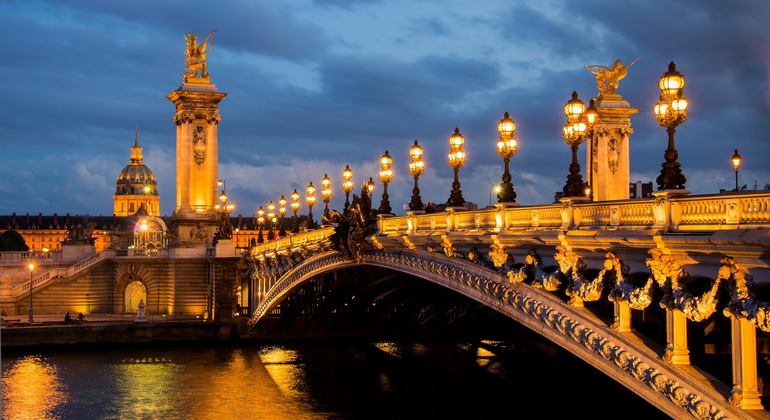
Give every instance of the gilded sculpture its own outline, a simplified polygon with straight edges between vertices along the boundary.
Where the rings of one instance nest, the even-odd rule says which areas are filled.
[[[184,36],[187,43],[186,54],[187,54],[186,65],[186,71],[184,75],[184,81],[187,82],[189,78],[209,78],[210,74],[208,73],[206,60],[209,52],[214,45],[213,40],[209,43],[210,38],[216,30],[214,30],[207,35],[201,43],[197,43],[197,35],[189,33]]]
[[[595,74],[597,86],[599,90],[600,94],[615,94],[616,90],[618,89],[619,81],[627,75],[628,68],[641,58],[641,56],[625,66],[619,58],[615,60],[611,67],[597,65],[585,66],[585,68]]]

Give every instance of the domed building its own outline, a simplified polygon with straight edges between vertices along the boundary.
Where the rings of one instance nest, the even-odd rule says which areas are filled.
[[[155,216],[160,215],[160,198],[157,188],[157,181],[151,170],[143,162],[142,149],[138,142],[138,131],[137,131],[133,148],[132,146],[131,162],[121,171],[116,183],[116,192],[114,196],[114,216],[130,216],[137,212],[143,205],[148,215]]]

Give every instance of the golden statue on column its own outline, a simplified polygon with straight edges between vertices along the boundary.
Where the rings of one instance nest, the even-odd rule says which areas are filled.
[[[211,49],[214,46],[213,39],[209,45],[209,40],[216,30],[214,30],[206,36],[200,44],[197,43],[197,35],[190,33],[186,34],[185,37],[187,44],[186,52],[187,56],[186,63],[186,71],[184,75],[184,81],[187,82],[189,78],[203,78],[208,79],[211,75],[207,72],[206,65],[206,58]]]
[[[597,84],[600,94],[615,94],[619,84],[619,80],[623,79],[627,74],[628,68],[641,58],[641,56],[627,65],[623,64],[619,58],[615,60],[611,67],[608,67],[599,65],[585,66],[585,68],[595,74]]]

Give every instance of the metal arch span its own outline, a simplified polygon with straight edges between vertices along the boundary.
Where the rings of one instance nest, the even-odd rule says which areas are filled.
[[[308,280],[320,274],[362,264],[387,268],[416,276],[448,288],[486,305],[518,322],[577,356],[644,398],[672,417],[679,418],[688,415],[701,419],[745,418],[745,412],[729,405],[725,395],[730,391],[726,388],[723,393],[687,374],[673,365],[663,361],[659,355],[628,334],[617,333],[585,309],[567,306],[563,301],[547,292],[522,283],[510,283],[502,276],[491,270],[476,264],[434,252],[398,250],[366,252],[357,261],[340,252],[327,252],[310,257],[290,268],[280,276],[259,304],[250,321],[252,326],[294,290]]]

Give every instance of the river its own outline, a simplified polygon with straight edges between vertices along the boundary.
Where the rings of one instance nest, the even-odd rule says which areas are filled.
[[[537,418],[648,419],[667,418],[659,410],[562,349],[540,338],[527,337],[515,339],[422,339],[418,341],[356,339],[322,339],[228,345],[196,344],[109,348],[2,351],[2,419],[418,419]]]

